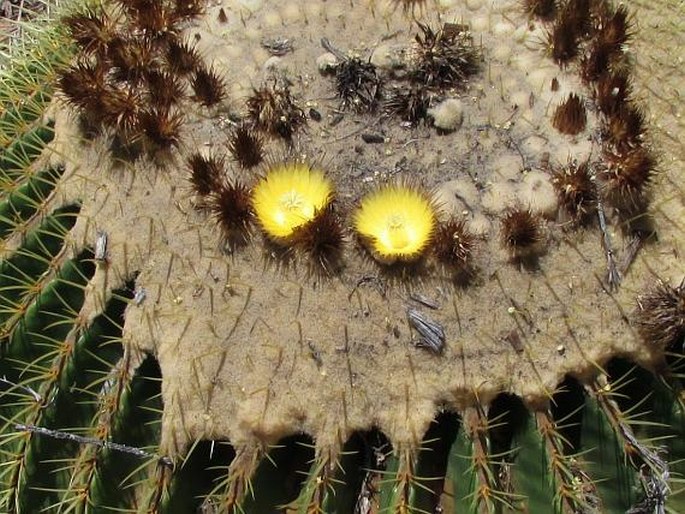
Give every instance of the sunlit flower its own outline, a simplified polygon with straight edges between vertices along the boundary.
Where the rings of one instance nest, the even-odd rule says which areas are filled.
[[[279,242],[287,242],[297,229],[313,219],[321,211],[327,206],[331,199],[333,191],[331,183],[322,172],[302,163],[286,163],[272,167],[253,189],[252,202],[257,219],[266,235]]]
[[[436,226],[435,208],[427,194],[414,187],[401,184],[396,184],[383,187],[365,197],[354,217],[354,225],[357,232],[367,244],[371,252],[377,260],[387,263],[398,261],[413,261],[420,257],[430,242]]]

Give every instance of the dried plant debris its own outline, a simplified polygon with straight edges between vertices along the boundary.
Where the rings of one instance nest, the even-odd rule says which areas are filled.
[[[148,0],[118,0],[120,8],[109,12],[102,7],[92,8],[65,17],[64,22],[80,51],[75,65],[60,72],[59,84],[69,103],[77,108],[87,133],[97,135],[103,127],[115,129],[114,140],[126,146],[139,140],[141,135],[148,144],[147,149],[152,151],[178,145],[184,117],[176,106],[185,96],[185,75],[192,73],[191,85],[195,93],[194,98],[203,105],[211,106],[224,98],[224,83],[211,68],[205,68],[194,48],[177,40],[178,24],[203,12],[203,2],[196,0],[183,0],[164,2]]]
[[[420,311],[411,307],[407,309],[407,315],[410,326],[417,331],[419,337],[415,344],[419,347],[425,348],[438,356],[443,353],[446,338],[443,326],[439,323],[433,320]]]
[[[409,60],[410,64],[409,76],[413,81],[428,87],[447,88],[460,86],[470,76],[479,71],[480,53],[474,45],[468,26],[446,22],[440,29],[436,30],[425,24],[417,22],[421,32],[415,36],[415,42],[410,52]]]
[[[685,279],[679,285],[675,287],[660,281],[649,291],[639,296],[637,300],[637,307],[633,314],[633,319],[638,331],[644,342],[652,347],[680,352],[685,351]]]
[[[261,42],[261,46],[267,50],[272,56],[282,56],[293,51],[294,50],[292,40],[287,38],[272,38],[270,39],[263,39]]]
[[[563,103],[559,105],[555,111],[552,122],[554,127],[563,134],[575,135],[581,132],[585,129],[587,122],[587,112],[583,100],[574,93],[571,93],[567,99]]]
[[[341,102],[342,110],[351,109],[357,112],[371,112],[375,110],[381,97],[382,81],[375,66],[371,62],[365,61],[357,57],[348,57],[334,47],[328,39],[322,38],[321,43],[324,48],[335,55],[339,62],[335,66],[336,93]]]
[[[253,93],[247,100],[248,117],[253,126],[267,134],[285,139],[290,140],[295,133],[306,125],[306,116],[293,97],[287,84],[279,81],[273,82],[253,91]]]

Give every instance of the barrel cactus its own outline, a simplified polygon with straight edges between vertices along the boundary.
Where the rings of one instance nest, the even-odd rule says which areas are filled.
[[[101,3],[77,2],[27,24],[3,63],[1,120],[0,403],[0,509],[4,512],[253,512],[346,513],[397,512],[681,512],[685,424],[682,383],[685,336],[685,284],[680,253],[684,199],[677,172],[679,118],[663,108],[664,96],[646,92],[642,54],[649,32],[632,11],[607,0],[419,2],[333,2],[284,5],[260,1],[114,0]],[[648,117],[652,100],[662,118]],[[661,30],[677,29],[664,18]]]

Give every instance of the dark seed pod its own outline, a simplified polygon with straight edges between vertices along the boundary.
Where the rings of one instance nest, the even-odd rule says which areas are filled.
[[[213,216],[217,223],[220,230],[223,245],[231,251],[246,244],[250,240],[251,230],[251,225],[254,215],[250,195],[250,188],[239,180],[232,180],[224,179],[210,197],[209,206]]]
[[[103,124],[109,127],[119,130],[128,135],[136,131],[142,106],[142,98],[140,93],[135,87],[129,86],[119,87],[107,84],[100,93],[99,108],[99,116]]]
[[[590,33],[592,28],[591,9],[592,0],[566,0],[561,10],[558,14],[558,20],[562,20],[566,22],[569,28],[573,31],[577,38],[582,38],[586,36]]]
[[[195,100],[205,107],[211,107],[222,101],[226,95],[225,90],[225,84],[223,80],[213,68],[209,68],[199,67],[194,74],[191,83],[195,96]]]
[[[417,22],[422,33],[415,36],[415,42],[410,59],[411,65],[409,75],[412,80],[429,87],[457,87],[479,70],[480,55],[473,43],[470,32],[466,26],[451,23],[447,23],[440,29],[436,31],[426,25]]]
[[[645,343],[656,349],[683,353],[685,344],[685,279],[679,286],[673,287],[659,280],[653,289],[637,297],[637,307],[633,313],[632,318],[639,334]]]
[[[309,257],[310,261],[313,266],[312,271],[316,274],[332,275],[341,265],[342,253],[346,236],[340,217],[336,211],[333,203],[329,203],[326,207],[316,214],[312,220],[296,230],[293,236],[293,245],[297,251]]]
[[[157,0],[139,0],[135,2],[128,2],[131,4],[127,10],[129,15],[128,18],[130,22],[135,28],[143,33],[146,38],[154,38],[169,33],[175,32],[175,27],[179,20],[175,12],[164,2]]]
[[[306,124],[306,114],[296,103],[287,86],[275,83],[271,85],[266,85],[259,89],[255,89],[251,97],[247,99],[248,116],[253,126],[273,136],[279,136],[287,140],[291,139],[293,134]]]
[[[552,124],[560,133],[571,135],[576,135],[585,129],[587,121],[587,113],[582,99],[572,92],[565,101],[557,107],[554,114]]]
[[[264,144],[262,136],[252,129],[245,125],[241,124],[236,127],[230,132],[227,146],[231,154],[241,167],[247,169],[252,168],[258,165],[263,161],[264,155]]]
[[[536,215],[527,209],[515,208],[511,208],[506,210],[500,220],[500,236],[502,245],[509,253],[512,259],[525,259],[540,253],[543,240],[543,228],[541,219]]]
[[[194,153],[188,159],[188,166],[190,170],[190,181],[195,193],[201,196],[207,196],[219,190],[225,175],[225,162],[222,157],[212,156],[206,157],[199,153]]]
[[[570,215],[572,220],[578,224],[584,224],[590,221],[596,212],[596,186],[590,174],[590,168],[588,160],[578,163],[572,159],[567,166],[557,168],[553,170],[551,182],[556,192],[560,205]]]
[[[612,48],[604,44],[600,40],[595,40],[590,44],[589,51],[581,58],[580,67],[580,73],[581,77],[586,83],[595,82],[608,70],[611,57],[613,52]]]

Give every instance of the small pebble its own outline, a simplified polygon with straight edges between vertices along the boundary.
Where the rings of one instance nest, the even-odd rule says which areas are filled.
[[[362,133],[361,136],[362,140],[366,143],[372,144],[377,143],[381,143],[385,142],[385,138],[381,135],[380,134],[368,133]]]

